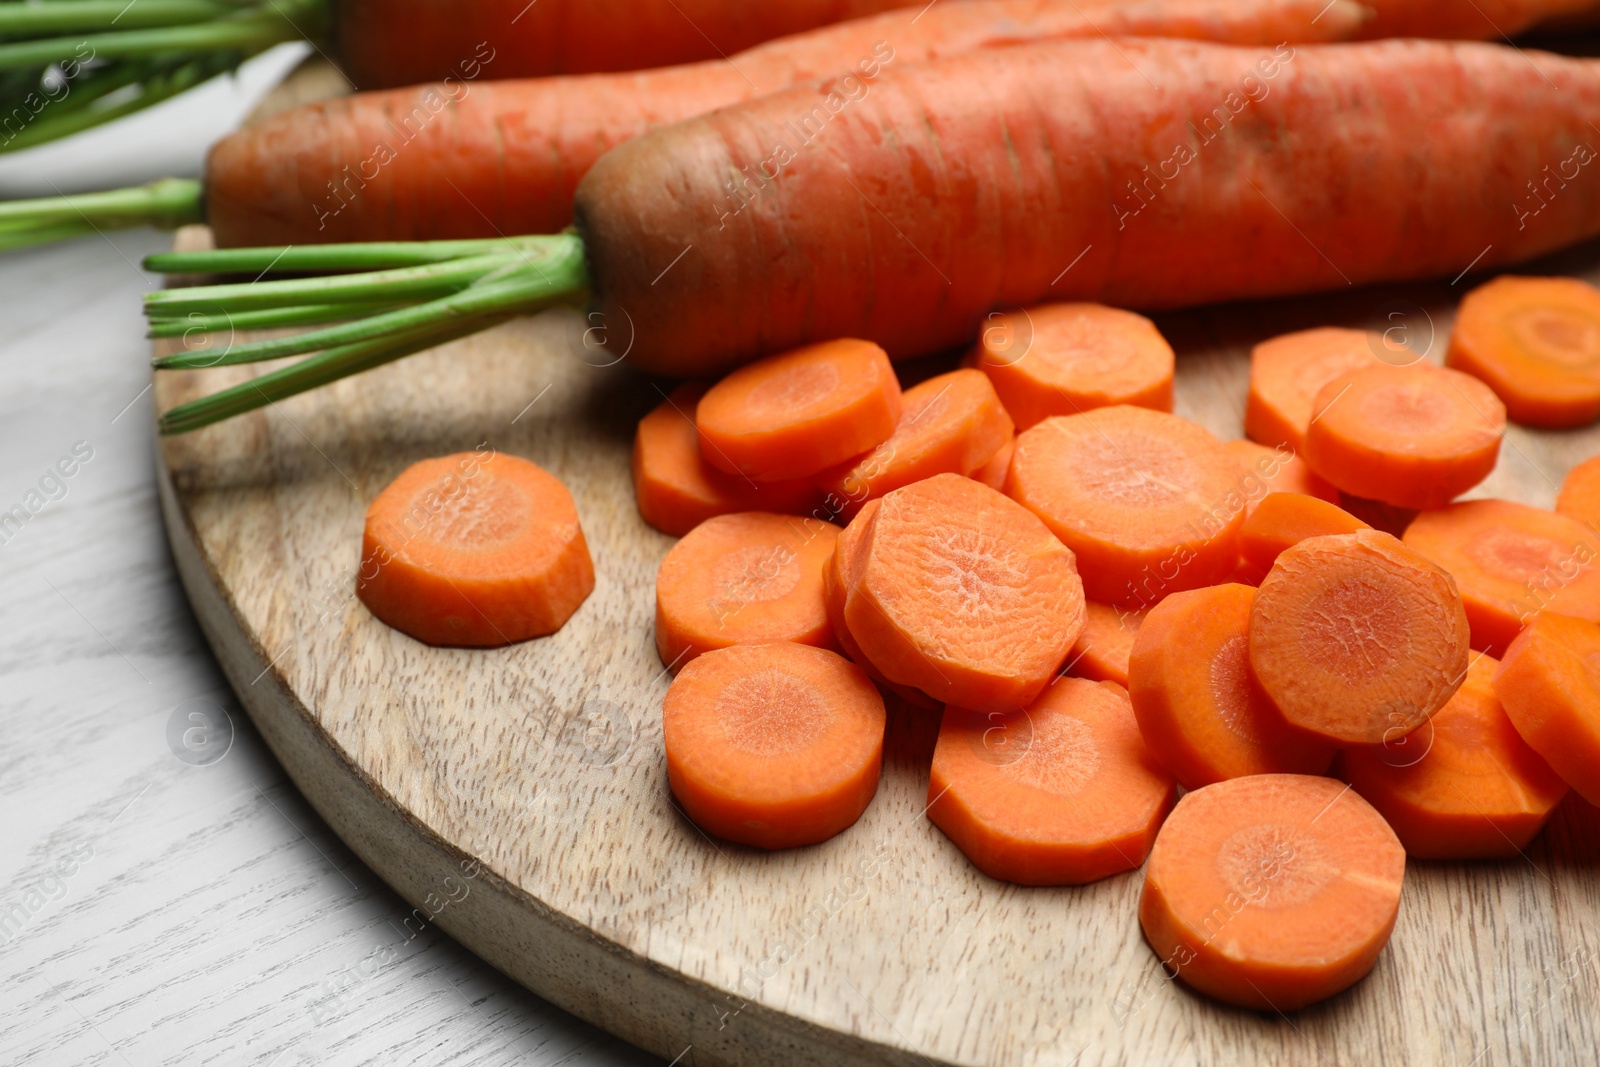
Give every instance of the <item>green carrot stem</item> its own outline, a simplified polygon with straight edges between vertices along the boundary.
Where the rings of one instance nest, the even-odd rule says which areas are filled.
[[[13,233],[0,229],[0,251],[15,249],[40,244],[60,242],[91,235],[96,232],[92,225],[79,221],[37,227],[24,231]]]
[[[261,8],[207,22],[105,33],[74,34],[16,42],[0,45],[0,70],[45,67],[53,64],[82,63],[91,60],[129,59],[178,54],[235,51],[255,52],[281,42],[303,39],[305,34],[290,12],[279,13],[276,4],[268,3]]]
[[[346,320],[393,309],[393,304],[350,304],[309,305],[240,312],[222,315],[209,315],[193,312],[171,318],[153,318],[146,337],[158,339],[220,332],[319,325],[323,323]]]
[[[160,273],[227,274],[259,274],[269,271],[291,273],[393,269],[438,263],[486,253],[501,252],[511,255],[542,253],[554,239],[548,235],[530,237],[416,242],[377,242],[158,253],[146,257],[142,265],[148,270]]]
[[[207,0],[57,0],[46,3],[0,3],[0,36],[11,39],[48,33],[116,27],[124,30],[207,21],[236,13],[240,5]]]
[[[149,224],[169,228],[201,220],[201,187],[198,181],[183,179],[163,179],[147,185],[109,192],[78,194],[32,200],[0,202],[0,248],[18,247],[90,232]]]

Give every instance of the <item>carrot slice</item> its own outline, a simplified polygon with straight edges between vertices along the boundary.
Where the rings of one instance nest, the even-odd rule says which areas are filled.
[[[1405,533],[1404,543],[1451,574],[1461,593],[1471,627],[1473,647],[1501,654],[1531,617],[1544,610],[1600,621],[1600,533],[1567,516],[1504,500],[1471,500],[1419,515]]]
[[[1481,378],[1505,404],[1510,420],[1527,425],[1556,428],[1584,426],[1600,417],[1600,290],[1579,278],[1502,277],[1492,280],[1469,293],[1461,302],[1447,355],[1447,365]]]
[[[1173,406],[1174,351],[1150,320],[1135,313],[1094,303],[1057,303],[990,315],[969,363],[987,374],[1019,430],[1024,430],[1051,416],[1076,414],[1090,409],[1118,405],[1134,405],[1170,412]]]
[[[1085,628],[1068,656],[1068,671],[1073,675],[1093,680],[1114,682],[1126,688],[1129,680],[1129,656],[1146,612],[1088,600],[1086,604]]]
[[[1489,388],[1472,376],[1422,363],[1404,366],[1376,363],[1333,379],[1317,393],[1304,454],[1314,471],[1344,492],[1404,507],[1419,508],[1439,507],[1482,481],[1495,468],[1506,426],[1505,407]]]
[[[1291,726],[1254,679],[1249,660],[1249,623],[1256,590],[1246,585],[1228,584],[1174,594],[1150,610],[1139,631],[1129,660],[1130,696],[1140,730],[1150,750],[1187,790],[1228,779],[1267,773],[1324,774],[1336,755],[1334,746]]]
[[[1152,850],[1138,912],[1145,937],[1169,975],[1223,1002],[1259,1010],[1291,1011],[1342,992],[1369,973],[1389,939],[1397,917],[1405,870],[1405,850],[1380,814],[1347,786],[1325,777],[1273,774],[1232,779],[1186,794],[1165,823]]]
[[[828,648],[835,647],[823,593],[823,573],[832,557],[839,528],[819,520],[755,512],[724,515],[707,520],[681,539],[663,558],[657,573],[655,629],[657,648],[663,662],[673,671],[706,652],[736,644],[788,641]]]
[[[848,629],[862,651],[890,681],[918,688],[938,700],[985,712],[1013,710],[1031,703],[1059,668],[1084,627],[1085,603],[1072,552],[1060,543],[1038,519],[1009,498],[967,477],[945,473],[896,491],[884,497],[858,551],[863,557],[857,582],[848,592],[845,614]]]
[[[1352,533],[1370,526],[1337,506],[1324,500],[1296,493],[1275,492],[1268,495],[1246,520],[1240,531],[1240,553],[1244,561],[1264,574],[1269,572],[1281,553],[1296,544],[1311,537]]]
[[[1260,343],[1252,350],[1250,380],[1245,419],[1246,436],[1263,445],[1288,447],[1294,454],[1303,454],[1305,433],[1312,417],[1313,400],[1324,385],[1347,372],[1376,363],[1383,342],[1380,335],[1358,330],[1325,327],[1288,334]]]
[[[1256,595],[1249,624],[1249,658],[1259,684],[1291,724],[1341,745],[1379,744],[1410,733],[1439,709],[1460,686],[1468,666],[1469,628],[1461,600],[1451,576],[1389,535],[1363,529],[1357,533],[1308,538],[1283,552]]]
[[[901,414],[902,398],[898,381],[884,349],[868,341],[842,339],[798,348],[742,367],[712,386],[700,401],[696,415],[703,455],[713,467],[762,482],[804,479],[880,445],[891,437]]]
[[[1304,459],[1283,445],[1270,447],[1245,439],[1222,441],[1224,448],[1239,462],[1245,473],[1241,484],[1246,500],[1246,516],[1252,515],[1266,495],[1274,493],[1297,493],[1336,503],[1339,494],[1337,488],[1313,472]]]
[[[1495,691],[1520,736],[1575,790],[1590,804],[1600,805],[1600,624],[1546,611],[1537,616],[1510,645],[1494,682]]]
[[[553,633],[569,619],[594,588],[594,570],[573,497],[556,477],[527,460],[503,453],[463,453],[420,461],[407,468],[376,497],[367,511],[357,595],[378,619],[420,641],[438,646],[495,647]]]
[[[1175,784],[1144,747],[1125,692],[1117,685],[1067,677],[1059,679],[1025,710],[984,715],[953,706],[945,708],[931,767],[928,816],[982,872],[994,878],[1026,885],[1083,884],[1140,866],[1174,800]]]
[[[1571,469],[1564,480],[1556,504],[1557,512],[1600,530],[1600,456],[1596,456]]]
[[[1344,751],[1339,758],[1339,774],[1384,816],[1412,857],[1431,859],[1507,858],[1516,856],[1537,835],[1567,791],[1567,785],[1519,735],[1495,694],[1493,682],[1500,663],[1484,654],[1474,659],[1462,687],[1430,721],[1398,743],[1373,749]]]
[[[991,458],[971,474],[973,478],[998,491],[1003,491],[1005,481],[1015,450],[1015,436],[1005,441]]]
[[[632,454],[632,473],[637,505],[642,518],[653,528],[674,536],[682,536],[707,519],[720,514],[760,510],[777,513],[802,513],[811,509],[821,495],[809,480],[781,483],[759,483],[714,469],[703,459],[695,424],[696,406],[708,387],[700,383],[684,383],[639,422]]]
[[[1211,584],[1230,574],[1237,563],[1237,532],[1244,518],[1245,501],[1238,464],[1208,430],[1177,416],[1126,405],[1047,420],[1020,434],[1005,491],[1039,517],[1077,555],[1087,595],[1102,602],[1150,605],[1169,593]]]
[[[973,369],[961,369],[934,377],[904,392],[901,419],[890,438],[864,456],[818,476],[828,515],[849,519],[868,500],[940,473],[971,474],[990,460],[1014,432],[1014,426],[985,374]]]
[[[832,652],[805,645],[783,642],[731,646],[702,655],[680,671],[664,698],[663,726],[669,785],[689,818],[710,834],[770,850],[822,842],[854,824],[871,801],[879,782],[886,717],[882,698],[860,668]]]

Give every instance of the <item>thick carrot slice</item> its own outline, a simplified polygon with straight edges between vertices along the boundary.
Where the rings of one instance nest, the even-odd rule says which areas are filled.
[[[1455,583],[1447,573],[1387,534],[1364,529],[1355,533],[1308,538],[1283,552],[1256,595],[1249,626],[1249,657],[1258,682],[1291,724],[1341,745],[1376,745],[1410,733],[1444,705],[1466,677],[1470,628]]]
[[[819,520],[755,512],[724,515],[707,520],[681,539],[663,558],[657,574],[655,630],[657,647],[662,661],[675,671],[700,654],[735,644],[788,641],[830,648],[836,643],[823,596],[823,573],[832,557],[839,528]]]
[[[1600,456],[1595,456],[1571,469],[1564,480],[1556,504],[1557,512],[1600,530]]]
[[[940,473],[971,474],[987,463],[1014,433],[1014,425],[986,376],[976,370],[963,368],[922,382],[904,392],[901,419],[891,437],[866,455],[823,474],[818,478],[824,494],[823,506],[829,515],[849,519],[866,501]]]
[[[1274,492],[1268,495],[1247,518],[1240,531],[1240,553],[1244,561],[1266,575],[1284,550],[1312,537],[1351,533],[1372,527],[1337,506],[1324,500],[1297,493]]]
[[[1600,805],[1600,626],[1587,620],[1546,612],[1539,614],[1509,646],[1494,684],[1496,693],[1520,736],[1575,790],[1591,804]]]
[[[1335,746],[1291,726],[1253,678],[1249,657],[1249,623],[1256,590],[1246,585],[1228,584],[1174,594],[1150,610],[1140,628],[1129,659],[1130,696],[1142,735],[1154,756],[1189,790],[1231,778],[1270,773],[1324,774],[1335,757]]]
[[[1336,502],[1339,495],[1337,488],[1313,472],[1304,459],[1285,445],[1268,446],[1244,439],[1222,441],[1224,448],[1239,462],[1245,473],[1241,485],[1246,498],[1247,519],[1268,495],[1274,493],[1296,493]]]
[[[1380,336],[1365,331],[1326,327],[1288,334],[1260,343],[1252,350],[1250,380],[1244,427],[1249,438],[1267,446],[1285,446],[1296,454],[1303,454],[1306,429],[1311,421],[1314,398],[1323,386],[1346,373],[1376,362],[1383,343]]]
[[[663,725],[669,784],[689,818],[710,834],[770,850],[812,844],[828,839],[855,823],[874,795],[879,781],[886,716],[882,698],[861,669],[834,653],[807,645],[783,642],[732,646],[701,655],[676,676],[664,700]]]
[[[381,492],[367,510],[357,594],[377,618],[422,642],[440,646],[494,647],[553,633],[567,621],[594,588],[594,570],[573,498],[559,479],[527,460],[499,453],[462,453],[413,463]]]
[[[1304,455],[1314,471],[1344,492],[1404,507],[1419,508],[1439,507],[1482,481],[1495,468],[1506,426],[1506,409],[1490,389],[1472,376],[1422,363],[1403,366],[1376,363],[1333,379],[1317,393]]]
[[[1186,794],[1165,823],[1151,852],[1139,913],[1144,935],[1168,974],[1219,1000],[1252,1009],[1290,1011],[1332,996],[1368,975],[1391,935],[1397,917],[1405,869],[1405,850],[1380,814],[1347,786],[1325,777],[1273,774],[1232,779]]]
[[[1504,403],[1510,420],[1527,425],[1558,428],[1586,425],[1600,418],[1600,289],[1578,278],[1538,278],[1505,276],[1482,285],[1462,299],[1447,355],[1447,365],[1481,378]]]
[[[1246,505],[1237,462],[1208,430],[1177,416],[1136,407],[1120,406],[1049,419],[1019,435],[1005,491],[1040,517],[1077,556],[1087,595],[1103,602],[1149,606],[1171,592],[1208,585],[1228,576],[1237,564],[1237,534]]]
[[[1421,514],[1406,531],[1404,543],[1451,574],[1461,593],[1472,630],[1473,647],[1501,655],[1529,619],[1544,610],[1600,621],[1600,533],[1567,516],[1508,501],[1475,499]]]
[[[1046,418],[1115,405],[1134,405],[1170,412],[1173,405],[1174,352],[1150,320],[1138,314],[1094,303],[1058,303],[989,315],[969,363],[987,374],[1019,430],[1025,430]]]
[[[1176,785],[1145,748],[1125,692],[1114,684],[1067,677],[1059,679],[1025,710],[984,715],[953,706],[945,708],[930,774],[928,816],[983,873],[995,878],[1027,885],[1083,884],[1140,866],[1173,802]]]
[[[1015,436],[1006,440],[991,458],[971,474],[973,478],[998,491],[1003,491],[1005,482],[1015,450]]]
[[[901,389],[886,353],[872,342],[844,339],[807,346],[746,365],[712,386],[699,403],[696,415],[703,455],[713,467],[763,482],[804,479],[870,450],[890,439],[901,416]]]
[[[1495,694],[1493,683],[1500,662],[1482,654],[1474,659],[1462,687],[1432,719],[1399,743],[1377,748],[1341,752],[1338,773],[1386,818],[1411,857],[1430,859],[1510,858],[1517,855],[1538,834],[1569,787],[1521,738]]]
[[[859,578],[847,593],[845,623],[862,651],[890,681],[918,688],[936,699],[982,712],[1015,710],[1032,702],[1059,668],[1084,627],[1085,603],[1072,552],[1060,543],[1037,518],[1005,496],[967,477],[944,473],[885,496],[860,546]]]
[[[632,472],[638,510],[648,524],[666,534],[682,536],[713,515],[760,510],[777,513],[802,513],[809,510],[821,495],[809,480],[781,483],[759,483],[714,469],[703,459],[695,424],[696,406],[708,387],[697,382],[682,385],[639,422],[632,454]]]
[[[1146,612],[1088,600],[1086,604],[1086,623],[1083,632],[1068,656],[1068,671],[1073,675],[1093,680],[1114,682],[1126,688],[1129,680],[1129,656]]]

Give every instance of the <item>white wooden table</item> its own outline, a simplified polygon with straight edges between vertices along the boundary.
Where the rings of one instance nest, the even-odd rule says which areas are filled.
[[[402,925],[411,909],[349,852],[302,800],[243,715],[194,624],[169,558],[156,498],[148,361],[138,299],[153,283],[136,265],[170,238],[145,230],[0,256],[0,513],[20,506],[27,521],[0,519],[0,974],[0,1064],[429,1064],[646,1064],[658,1061],[543,1003],[433,929],[416,934]],[[0,160],[0,196],[13,197],[197,171],[203,145],[232,124],[295,57],[283,54],[258,61],[245,78],[81,144]]]

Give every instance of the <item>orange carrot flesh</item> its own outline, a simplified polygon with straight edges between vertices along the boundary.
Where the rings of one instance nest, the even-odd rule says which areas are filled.
[[[572,495],[556,477],[525,459],[498,453],[464,453],[414,463],[377,496],[367,510],[357,595],[378,619],[420,641],[437,646],[494,647],[556,632],[594,589],[594,570]]]
[[[1405,869],[1405,852],[1395,834],[1371,805],[1339,782],[1323,777],[1271,774],[1232,779],[1186,794],[1165,823],[1152,849],[1138,914],[1144,934],[1167,974],[1216,999],[1247,1008],[1288,1012],[1334,995],[1369,974],[1390,936],[1397,918]]]
[[[1292,727],[1258,685],[1250,667],[1249,642],[1250,617],[1256,591],[1247,585],[1228,584],[1174,594],[1150,610],[1140,628],[1129,658],[1130,697],[1146,746],[1186,789],[1195,789],[1228,779],[1269,773],[1324,774],[1334,760],[1334,746]]]
[[[1019,430],[1026,430],[1046,418],[1115,405],[1133,405],[1171,412],[1173,404],[1174,351],[1149,319],[1131,312],[1092,303],[1060,303],[989,315],[968,363],[987,374]]]
[[[1302,494],[1337,503],[1338,489],[1314,473],[1304,459],[1285,445],[1268,446],[1244,439],[1222,441],[1223,446],[1239,463],[1245,472],[1241,487],[1245,493],[1247,519],[1268,495],[1274,493],[1289,493]]]
[[[854,824],[871,801],[879,781],[886,716],[882,698],[860,668],[834,653],[804,644],[774,643],[729,646],[698,657],[676,676],[664,700],[663,724],[669,786],[690,819],[707,832],[733,841],[770,850],[822,842]]]
[[[1315,472],[1345,492],[1407,508],[1438,508],[1483,480],[1495,468],[1506,426],[1505,407],[1489,388],[1472,376],[1422,363],[1405,366],[1378,363],[1333,379],[1318,392],[1306,441],[1306,458]]]
[[[830,648],[835,644],[823,594],[823,572],[832,557],[839,528],[819,520],[755,512],[723,515],[705,521],[680,540],[663,558],[657,573],[655,629],[657,648],[663,663],[675,671],[705,652],[735,644],[786,641]]]
[[[1240,531],[1240,554],[1244,561],[1264,574],[1269,571],[1283,551],[1311,537],[1351,533],[1372,527],[1333,504],[1321,499],[1296,493],[1275,492],[1268,495],[1247,518]]]
[[[1409,734],[1437,711],[1462,684],[1469,662],[1469,627],[1460,597],[1451,576],[1386,533],[1364,530],[1351,534],[1308,538],[1283,552],[1256,595],[1249,624],[1249,661],[1259,683],[1290,724],[1340,745],[1378,745]]]
[[[1237,563],[1237,533],[1245,515],[1238,463],[1206,429],[1177,416],[1136,407],[1120,406],[1046,420],[1019,436],[1005,491],[1035,514],[1077,555],[1086,593],[1100,602],[1149,605],[1171,592],[1212,584],[1230,574]]]
[[[1068,671],[1075,676],[1093,680],[1114,682],[1126,688],[1129,681],[1129,659],[1135,639],[1146,613],[1141,610],[1125,608],[1089,600],[1086,604],[1085,628],[1068,656]]]
[[[1368,331],[1326,327],[1283,335],[1258,344],[1252,351],[1249,389],[1244,427],[1249,438],[1267,446],[1287,446],[1292,452],[1303,455],[1305,433],[1313,415],[1312,406],[1317,393],[1328,381],[1375,362],[1381,339]]]
[[[940,473],[972,474],[985,464],[1014,435],[1014,426],[986,376],[974,369],[960,369],[922,382],[903,393],[901,419],[890,438],[864,456],[819,475],[824,507],[829,514],[849,519],[866,501]]]
[[[1472,291],[1461,302],[1447,355],[1447,365],[1482,379],[1504,403],[1510,420],[1527,425],[1552,428],[1583,426],[1600,418],[1600,289],[1577,278],[1500,277]]]
[[[1600,531],[1600,456],[1596,456],[1572,468],[1564,479],[1556,504],[1557,512]]]
[[[1472,632],[1473,647],[1501,655],[1529,619],[1544,610],[1600,621],[1600,533],[1566,516],[1503,500],[1471,500],[1419,515],[1405,533],[1404,544],[1450,573],[1460,590]]]
[[[983,712],[1015,710],[1032,702],[1058,670],[1083,629],[1085,606],[1073,556],[1036,517],[1003,495],[967,477],[945,473],[884,496],[859,548],[859,578],[847,594],[846,625],[861,650],[890,681],[917,688],[938,700]]]
[[[1015,450],[1015,436],[1004,442],[991,458],[973,472],[971,476],[989,487],[998,491],[1003,491],[1005,482]]]
[[[1125,692],[1114,684],[1062,677],[1024,710],[984,715],[953,706],[945,708],[930,774],[928,816],[982,872],[994,878],[1026,885],[1083,884],[1140,866],[1175,796],[1175,784],[1145,750]]]
[[[1546,611],[1535,618],[1508,648],[1494,682],[1495,691],[1518,733],[1562,778],[1590,804],[1600,805],[1600,624]]]
[[[761,510],[777,513],[803,513],[811,508],[820,495],[810,481],[760,484],[717,470],[704,461],[695,424],[696,407],[707,386],[691,382],[678,388],[639,422],[632,454],[632,473],[637,505],[642,518],[658,531],[680,537],[715,515]]]
[[[696,417],[704,457],[713,467],[763,483],[806,478],[870,450],[890,439],[901,416],[901,388],[886,354],[873,343],[845,339],[811,345],[746,365],[713,385],[699,402]]]
[[[1493,680],[1501,664],[1484,654],[1474,658],[1462,687],[1432,719],[1398,743],[1375,749],[1342,751],[1338,773],[1385,817],[1411,857],[1427,859],[1514,858],[1539,832],[1567,791],[1567,784],[1522,740],[1495,694]]]

